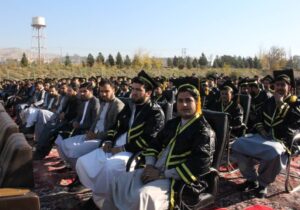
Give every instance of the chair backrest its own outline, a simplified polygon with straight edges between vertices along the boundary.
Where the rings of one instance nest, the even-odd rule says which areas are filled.
[[[167,122],[167,121],[172,119],[173,117],[173,103],[165,102],[167,103],[160,104],[162,103],[158,103],[161,107],[164,113],[165,117],[165,122]]]
[[[32,158],[32,150],[26,140],[24,135],[20,133],[15,133],[10,136],[3,149],[0,155],[0,187],[19,187],[32,188],[34,185],[33,173]]]
[[[19,130],[17,125],[16,124],[6,112],[0,112],[0,154],[7,140],[12,133],[17,133],[18,131]]]
[[[243,122],[246,126],[247,125],[250,111],[251,105],[251,96],[246,94],[240,94],[236,97],[239,97],[239,101],[241,106],[242,106],[244,113],[243,120],[244,118]]]
[[[218,170],[222,160],[224,151],[226,147],[227,142],[229,138],[229,129],[228,114],[222,112],[218,112],[209,110],[203,110],[203,114],[205,118],[211,126],[213,130],[214,130],[216,134],[215,151],[213,160],[212,167]]]
[[[0,102],[0,112],[5,112],[5,109],[2,102]]]

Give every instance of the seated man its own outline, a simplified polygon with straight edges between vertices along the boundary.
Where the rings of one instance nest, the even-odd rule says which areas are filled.
[[[151,143],[150,147],[143,153],[146,159],[146,167],[143,169],[138,169],[132,172],[121,174],[113,180],[110,196],[106,196],[102,202],[97,202],[97,206],[104,210],[112,210],[116,209],[129,210],[142,210],[146,209],[157,210],[162,210],[173,209],[175,205],[179,205],[179,197],[180,191],[184,185],[192,186],[197,186],[204,190],[207,186],[207,183],[201,176],[209,172],[213,157],[215,142],[215,134],[201,113],[200,102],[200,95],[197,89],[193,86],[189,84],[184,84],[178,88],[177,103],[178,117],[167,122],[164,128]]]
[[[33,96],[29,98],[27,102],[23,104],[18,104],[17,107],[17,121],[19,121],[21,123],[25,124],[25,128],[29,129],[29,128],[33,126],[33,123],[30,122],[30,125],[26,124],[26,119],[29,112],[30,111],[29,108],[33,108],[31,110],[35,110],[34,108],[39,108],[43,106],[44,104],[45,96],[46,92],[44,89],[43,83],[40,81],[38,81],[37,83],[36,81],[34,94]]]
[[[23,129],[23,132],[26,133],[30,133],[30,130],[34,131],[33,130],[39,118],[39,115],[44,115],[48,117],[46,118],[50,118],[53,114],[53,112],[57,109],[59,101],[59,98],[60,96],[55,86],[53,85],[52,84],[49,88],[48,93],[48,98],[47,103],[44,103],[43,106],[39,107],[30,107],[24,110],[23,114],[24,116],[24,122],[26,126],[27,129]]]
[[[152,91],[155,87],[156,84],[154,80],[143,71],[142,70],[132,81],[132,90],[131,95],[132,103],[128,103],[120,113],[117,118],[117,122],[113,128],[109,131],[102,148],[93,151],[79,158],[76,164],[76,171],[82,184],[86,187],[92,189],[95,196],[94,199],[97,199],[96,194],[105,194],[110,192],[110,181],[121,172],[125,171],[127,162],[133,154],[144,150],[148,147],[152,138],[155,137],[162,128],[164,124],[164,115],[162,110],[159,105],[151,102],[150,98]]]
[[[260,116],[262,112],[262,107],[265,102],[265,101],[269,99],[269,97],[265,91],[260,89],[260,84],[254,79],[249,79],[248,82],[249,92],[251,96],[251,104],[248,123],[247,125],[248,129],[249,132],[253,132],[255,128],[254,127],[254,126],[257,121],[257,116]]]
[[[72,84],[67,86],[67,92],[66,97],[67,97],[66,101],[66,105],[63,107],[61,112],[56,122],[55,123],[51,122],[48,122],[43,128],[41,132],[40,138],[36,139],[37,141],[36,150],[33,156],[34,161],[35,160],[39,160],[43,159],[46,155],[48,155],[54,143],[54,141],[59,133],[59,131],[63,131],[64,129],[72,127],[69,125],[71,124],[73,120],[75,120],[80,103],[80,99],[79,99],[77,94],[79,86],[75,85]]]
[[[75,119],[72,123],[72,130],[70,135],[73,136],[79,135],[88,132],[92,125],[96,120],[99,113],[100,108],[100,104],[98,99],[93,95],[93,87],[91,83],[85,83],[80,86],[80,92],[81,102],[77,115]],[[58,148],[61,148],[64,140],[63,139],[64,136],[60,135],[57,138],[55,143],[57,144]],[[59,154],[63,157],[64,157],[62,153]],[[59,152],[62,150],[58,150]]]
[[[289,152],[287,149],[292,139],[300,125],[300,109],[295,99],[295,96],[291,96],[290,92],[291,88],[291,80],[289,76],[285,75],[281,75],[275,78],[275,92],[273,96],[265,102],[262,108],[262,113],[258,121],[255,126],[258,133],[248,137],[240,137],[232,146],[233,153],[237,158],[238,165],[241,172],[247,181],[239,187],[242,190],[247,190],[254,189],[256,196],[261,198],[266,196],[267,192],[267,186],[274,181],[279,172],[286,166],[287,161],[287,157],[286,153]],[[256,160],[259,161],[258,173],[255,169]]]
[[[90,129],[86,134],[78,135],[65,139],[58,145],[58,149],[63,156],[62,158],[69,162],[74,166],[77,158],[90,152],[99,147],[101,140],[107,138],[107,132],[109,128],[113,126],[116,122],[117,116],[124,107],[124,103],[119,99],[115,97],[115,92],[114,85],[111,81],[107,80],[102,80],[99,85],[101,103],[100,106],[100,111],[97,120],[93,124]]]
[[[242,125],[243,123],[243,109],[240,104],[239,105],[235,99],[234,101],[234,90],[236,89],[234,85],[230,82],[225,82],[220,88],[220,97],[221,101],[219,101],[213,104],[209,107],[207,108],[209,109],[220,112],[225,112],[229,114],[229,124],[231,128],[231,135],[234,137],[238,137],[242,135],[243,133]]]
[[[47,123],[57,123],[59,119],[59,116],[63,109],[66,105],[68,97],[67,96],[67,90],[68,88],[66,84],[61,84],[59,88],[59,94],[58,92],[56,93],[57,97],[57,99],[55,102],[55,106],[54,106],[50,109],[41,109],[38,114],[37,119],[35,126],[35,139],[37,142],[40,138],[43,130]],[[52,103],[52,98],[48,96],[49,102],[48,104]],[[51,97],[51,91],[49,91],[50,95]],[[53,86],[52,85],[50,90],[51,90]]]

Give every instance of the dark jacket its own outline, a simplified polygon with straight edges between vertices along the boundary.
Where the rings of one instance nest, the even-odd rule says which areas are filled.
[[[243,123],[243,107],[242,109],[241,105],[237,104],[236,101],[232,101],[225,107],[223,106],[221,101],[220,101],[211,106],[211,110],[212,110],[220,112],[224,112],[229,114],[229,124],[232,129],[231,132],[233,135],[234,136],[238,136],[238,137],[242,135],[242,127],[241,127]]]
[[[273,139],[282,142],[289,148],[294,135],[297,133],[300,127],[300,107],[298,101],[294,102],[291,101],[291,95],[285,98],[283,105],[280,107],[276,107],[276,103],[274,97],[272,97],[266,101],[262,109],[262,113],[259,118],[258,123],[254,125],[259,129],[259,127],[263,127],[267,132],[271,134]]]
[[[89,99],[89,103],[87,107],[85,116],[82,124],[80,124],[80,130],[89,130],[92,125],[96,120],[97,116],[99,115],[100,105],[99,101],[94,95],[93,97]],[[83,116],[84,112],[85,102],[87,101],[81,101],[79,108],[78,113],[75,120],[75,122],[76,120],[79,124]]]
[[[133,105],[134,104],[130,103],[126,104],[123,110],[119,114],[117,118],[117,123],[113,127],[113,128],[108,131],[108,135],[107,140],[115,143],[118,137],[127,132],[127,142],[125,145],[125,150],[134,153],[141,151],[147,148],[150,142],[164,126],[164,114],[161,108],[158,104],[154,103],[153,104],[150,100],[145,103],[141,109],[137,114],[132,124],[131,128],[129,127],[129,123],[131,116]]]
[[[175,168],[181,180],[176,180],[172,179],[171,184],[171,196],[170,201],[173,200],[172,196],[174,191],[178,190],[184,184],[198,183],[198,181],[202,179],[200,177],[208,173],[212,164],[215,145],[215,134],[211,127],[203,116],[198,116],[185,124],[180,130],[178,129],[182,118],[176,118],[167,122],[164,128],[152,142],[150,147],[144,152],[144,156],[151,156],[158,158],[161,152],[170,144],[170,152],[169,152],[166,164],[166,169],[170,169]],[[171,201],[170,207],[174,205]]]
[[[71,122],[76,117],[77,113],[77,112],[79,108],[80,103],[81,103],[79,98],[76,96],[72,96],[67,98],[66,105],[63,109],[62,112],[66,114],[65,115],[64,117],[67,122]]]
[[[251,105],[250,109],[248,125],[247,126],[250,130],[251,131],[254,125],[255,124],[256,124],[258,120],[257,116],[260,116],[262,112],[262,108],[265,101],[269,99],[269,97],[266,93],[265,91],[261,90],[260,91],[257,96],[252,96],[251,101]]]
[[[105,140],[107,137],[107,133],[108,129],[112,127],[116,122],[118,114],[119,114],[124,107],[124,103],[119,99],[115,97],[112,101],[108,102],[109,103],[107,111],[105,116],[104,125],[104,130],[96,133],[96,138],[98,139]],[[102,102],[100,105],[100,110],[95,122],[93,124],[90,129],[93,133],[95,129],[98,121],[100,118],[101,113],[103,110],[104,105],[105,107],[105,102]]]

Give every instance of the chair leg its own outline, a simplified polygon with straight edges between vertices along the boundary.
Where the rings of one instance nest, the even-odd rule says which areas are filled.
[[[289,154],[287,165],[286,168],[286,174],[285,187],[285,191],[288,193],[292,193],[299,190],[300,188],[300,184],[299,184],[295,187],[292,186],[289,181],[290,176],[294,177],[298,179],[300,179],[300,177],[291,175],[290,172],[290,170],[292,158]]]
[[[228,142],[227,147],[227,159],[226,163],[227,165],[226,169],[227,167],[227,172],[230,173],[231,173],[237,170],[237,169],[232,166],[230,159],[230,151],[231,147],[230,146],[230,142]]]
[[[285,190],[288,194],[290,191],[291,189],[292,191],[292,187],[289,182],[290,170],[290,168],[291,156],[289,155],[286,168],[286,173],[285,186]]]

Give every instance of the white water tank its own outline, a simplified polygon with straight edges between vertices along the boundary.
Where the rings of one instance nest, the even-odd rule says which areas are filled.
[[[32,22],[31,26],[35,28],[39,28],[46,27],[46,25],[45,18],[40,16],[37,16],[32,18]]]

